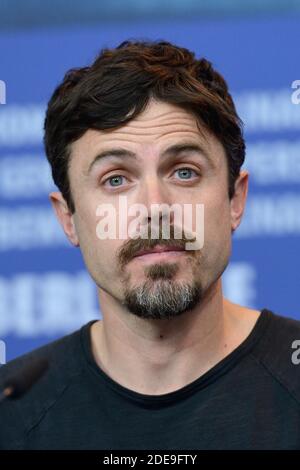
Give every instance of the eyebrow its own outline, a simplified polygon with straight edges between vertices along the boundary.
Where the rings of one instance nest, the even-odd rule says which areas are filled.
[[[211,166],[215,165],[211,157],[207,152],[200,144],[188,142],[183,142],[176,144],[172,145],[162,152],[161,157],[174,157],[183,152],[195,152],[202,155],[208,162]],[[96,155],[96,156],[90,164],[88,169],[87,174],[89,174],[96,163],[110,157],[110,158],[115,157],[136,159],[137,157],[136,153],[126,149],[122,148],[110,148],[112,149],[105,150]]]

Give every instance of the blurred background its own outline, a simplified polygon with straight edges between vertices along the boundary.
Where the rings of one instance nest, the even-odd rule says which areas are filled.
[[[300,119],[300,77],[300,1],[282,0],[168,0],[112,0],[105,2],[94,0],[76,1],[0,0],[0,337],[6,344],[6,361],[76,329],[91,319],[101,316],[96,296],[96,288],[85,268],[80,252],[69,245],[52,211],[48,197],[49,192],[54,189],[42,144],[42,129],[46,105],[55,87],[69,68],[89,65],[102,47],[114,47],[126,39],[163,39],[193,50],[198,57],[206,57],[225,76],[245,126],[247,153],[245,167],[250,171],[250,188],[246,212],[242,223],[233,238],[232,259],[223,277],[225,295],[234,302],[257,309],[268,308],[279,314],[300,319],[299,291],[300,229]]]

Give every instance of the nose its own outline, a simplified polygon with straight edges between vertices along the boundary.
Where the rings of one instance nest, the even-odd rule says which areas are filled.
[[[159,223],[166,218],[169,211],[168,209],[172,203],[169,196],[168,191],[163,181],[160,180],[158,176],[151,175],[143,181],[139,195],[139,202],[145,206],[147,210],[147,219],[142,222],[150,224],[152,220],[159,221]],[[170,223],[172,220],[172,214],[170,214]]]

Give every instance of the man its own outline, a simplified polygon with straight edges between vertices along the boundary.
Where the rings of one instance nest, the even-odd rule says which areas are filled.
[[[225,81],[206,59],[197,60],[192,52],[166,42],[126,42],[116,48],[103,50],[91,66],[69,71],[50,99],[45,122],[45,149],[59,191],[50,193],[52,205],[69,241],[81,250],[86,266],[98,289],[102,320],[91,322],[76,332],[7,364],[0,371],[2,389],[10,376],[39,357],[49,360],[49,369],[20,400],[4,400],[0,406],[0,448],[16,449],[277,449],[300,448],[300,370],[292,359],[292,342],[300,337],[300,323],[265,309],[253,310],[231,302],[223,297],[221,277],[230,259],[232,234],[240,224],[245,206],[248,186],[248,172],[240,170],[246,153],[240,121]],[[119,204],[122,196],[128,208],[138,204],[146,209],[132,235],[104,237],[103,225],[99,224],[103,208],[114,209],[107,221],[117,225],[123,212]],[[192,226],[179,238],[174,235],[179,221],[175,217],[175,204],[192,207]],[[196,223],[196,210],[203,207],[204,238],[200,248],[188,249],[187,240],[201,240],[201,224]],[[163,223],[167,221],[162,206],[174,208],[169,214],[170,237],[164,237]],[[158,228],[158,237],[152,237],[150,226]],[[134,214],[129,211],[124,219],[131,222]]]

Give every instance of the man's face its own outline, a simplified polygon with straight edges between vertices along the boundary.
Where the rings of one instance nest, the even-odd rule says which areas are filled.
[[[151,100],[143,113],[118,130],[108,131],[89,130],[78,140],[72,144],[69,174],[71,189],[76,210],[72,217],[78,240],[87,268],[99,288],[121,303],[131,313],[144,318],[170,318],[189,310],[201,302],[212,285],[218,280],[228,263],[231,249],[231,232],[234,227],[232,205],[228,195],[228,170],[225,152],[220,142],[209,132],[200,133],[193,115],[179,107]],[[99,239],[96,230],[99,218],[96,214],[98,205],[108,204],[115,209],[115,213],[119,221],[119,196],[126,197],[127,206],[142,204],[148,209],[150,222],[152,204],[190,204],[193,209],[193,231],[196,232],[195,209],[197,204],[204,204],[204,246],[198,250],[181,250],[185,245],[181,239],[175,241],[171,226],[171,240],[158,239],[154,242],[140,237],[136,240],[131,238]],[[154,245],[162,247],[168,246],[169,252],[146,254]],[[190,149],[169,151],[170,147],[183,144]],[[105,156],[94,161],[99,153],[111,151]],[[145,255],[135,256],[143,250]],[[112,149],[119,149],[118,155]],[[198,146],[200,150],[191,148]]]

